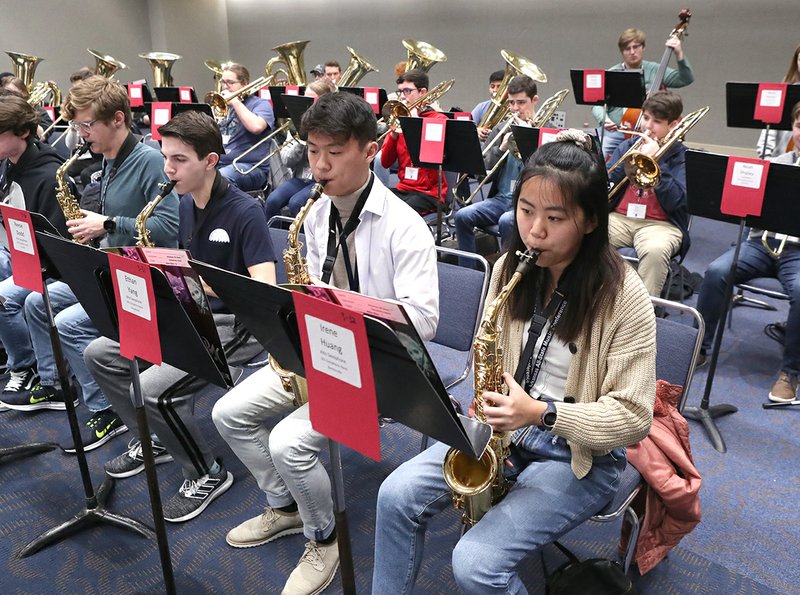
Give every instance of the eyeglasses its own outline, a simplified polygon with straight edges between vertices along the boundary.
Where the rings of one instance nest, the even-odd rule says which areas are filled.
[[[400,95],[407,96],[413,93],[418,91],[418,89],[414,88],[405,88],[403,89],[397,89],[397,94]]]
[[[69,121],[69,127],[74,131],[78,131],[82,130],[85,132],[90,132],[93,126],[99,119],[94,119],[89,121],[83,122],[79,122]]]
[[[231,86],[235,84],[237,84],[241,81],[236,80],[230,81],[232,80],[228,80],[222,79],[220,82],[221,85],[226,86]]]

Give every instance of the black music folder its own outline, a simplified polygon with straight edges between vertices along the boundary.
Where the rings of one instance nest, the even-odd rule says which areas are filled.
[[[589,102],[584,100],[584,69],[571,69],[570,74],[576,105],[595,105],[613,107],[625,107],[640,108],[645,100],[646,94],[642,72],[634,71],[625,71],[605,70],[605,100]]]
[[[479,140],[477,134],[477,126],[473,121],[447,119],[442,121],[446,124],[444,155],[441,168],[445,171],[464,173],[469,175],[486,176],[486,170]],[[414,166],[434,169],[438,169],[439,164],[422,162],[419,159],[422,131],[423,117],[399,117],[400,125]]]
[[[286,90],[288,86],[268,86],[269,92],[272,101],[272,105],[275,118],[286,118],[291,117],[283,101],[283,96],[287,94]],[[304,96],[305,86],[298,86],[298,96]]]
[[[762,129],[767,126],[763,121],[753,119],[757,99],[759,83],[745,82],[726,82],[726,101],[727,127]],[[769,128],[784,130],[792,130],[791,112],[794,105],[800,102],[800,85],[791,85],[787,87],[781,122],[776,124],[770,124]]]
[[[181,102],[180,93],[180,87],[155,87],[153,90],[158,101],[177,103],[199,103],[197,95],[193,87],[189,87],[191,102]]]

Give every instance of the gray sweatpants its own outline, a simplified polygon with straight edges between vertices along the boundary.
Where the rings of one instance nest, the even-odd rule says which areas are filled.
[[[154,366],[140,360],[140,366],[144,368],[140,376],[144,403],[150,429],[182,468],[185,479],[196,479],[208,473],[216,458],[194,419],[193,408],[194,394],[209,383],[205,380],[192,376],[166,363],[159,366]],[[91,343],[84,352],[85,363],[116,412],[129,428],[133,429],[138,427],[135,409],[133,405],[129,361],[119,354],[119,343],[101,336]],[[234,328],[234,316],[230,314],[214,314],[214,318],[229,364],[236,365],[249,361],[264,349],[240,327]]]

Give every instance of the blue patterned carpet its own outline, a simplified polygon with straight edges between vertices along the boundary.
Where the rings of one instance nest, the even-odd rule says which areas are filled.
[[[728,452],[722,455],[711,448],[699,425],[691,424],[694,455],[703,476],[703,522],[654,571],[635,580],[639,593],[758,594],[800,592],[800,573],[794,559],[800,534],[795,498],[800,487],[796,462],[800,440],[796,431],[798,410],[766,411],[760,407],[777,373],[781,347],[761,333],[765,324],[785,318],[785,304],[778,313],[766,313],[747,308],[736,308],[733,330],[727,333],[711,403],[727,402],[739,406],[740,412],[718,422],[728,445]],[[29,558],[17,560],[17,552],[33,538],[82,509],[83,493],[75,457],[56,451],[0,465],[0,594],[106,594],[161,593],[163,589],[156,543],[105,525],[81,532]],[[196,412],[235,478],[234,486],[194,521],[166,527],[179,593],[278,593],[302,552],[304,537],[292,536],[262,547],[239,551],[226,545],[224,535],[231,527],[260,512],[264,503],[254,481],[216,433],[209,419],[210,407],[221,391],[212,388],[199,394]],[[383,462],[375,463],[345,449],[343,453],[348,511],[359,594],[370,592],[375,496],[382,479],[419,448],[419,434],[392,424],[382,430]],[[451,511],[437,519],[429,531],[425,562],[417,585],[419,593],[456,593],[448,557],[458,535],[457,515]],[[66,442],[68,429],[64,412],[3,413],[1,447],[34,441]],[[695,220],[688,269],[702,273],[707,262],[722,251],[733,233],[730,227]],[[144,474],[118,482],[108,504],[111,510],[152,524]],[[615,556],[617,525],[591,525],[576,530],[563,541],[582,557]],[[96,486],[103,480],[102,463],[122,452],[133,433],[125,434],[86,456]],[[169,464],[157,467],[163,498],[175,492],[183,480],[177,468]],[[540,559],[534,555],[522,570],[531,593],[543,593]],[[696,375],[690,405],[698,404],[706,377],[703,373]],[[549,547],[546,552],[549,569],[562,563],[560,553]],[[326,593],[342,592],[338,576]]]

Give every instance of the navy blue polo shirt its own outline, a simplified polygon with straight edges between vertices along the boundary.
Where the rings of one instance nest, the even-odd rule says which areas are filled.
[[[212,197],[205,209],[197,209],[190,194],[183,195],[180,200],[180,217],[179,238],[181,247],[189,250],[194,259],[249,277],[248,267],[262,263],[276,260],[274,251],[263,210],[254,199],[217,174],[212,190]],[[220,299],[209,296],[210,306],[215,313],[229,312]]]

